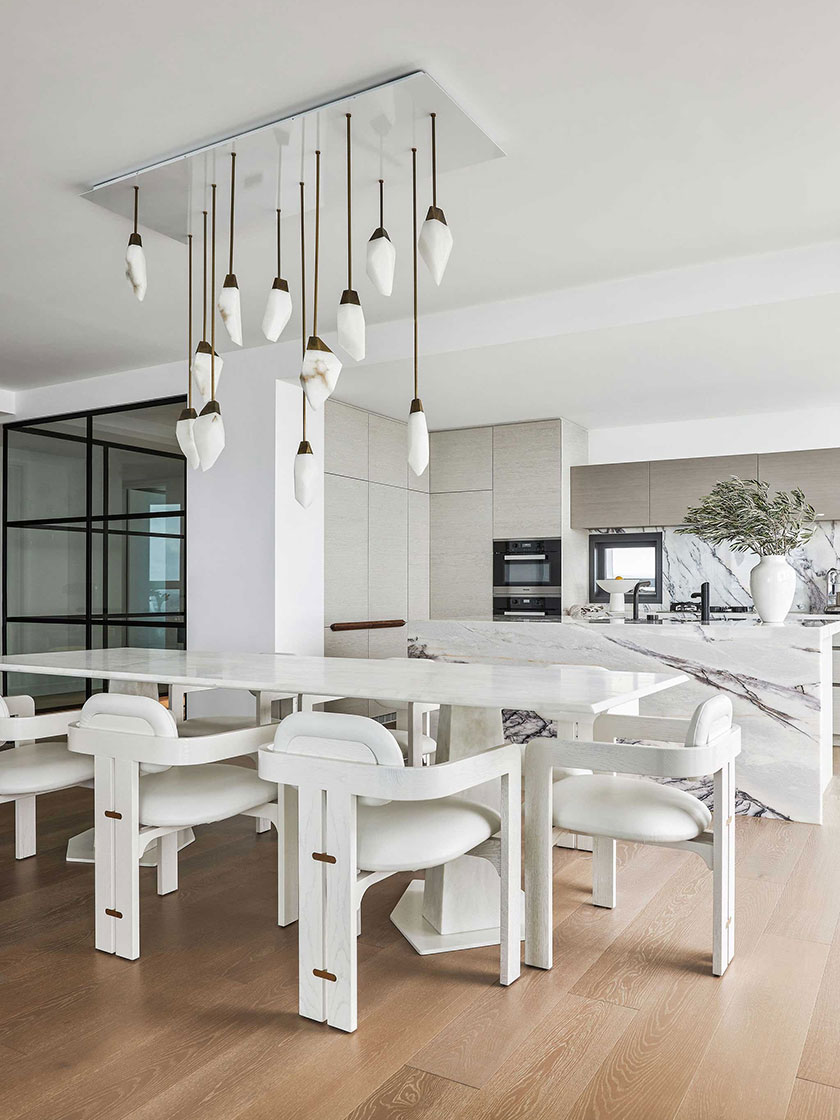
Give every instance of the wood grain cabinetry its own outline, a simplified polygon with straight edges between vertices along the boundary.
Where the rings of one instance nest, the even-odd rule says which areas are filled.
[[[430,489],[432,493],[443,493],[490,490],[493,484],[493,440],[491,427],[433,432],[430,437]]]
[[[562,422],[558,420],[493,427],[493,538],[559,537],[562,529]]]
[[[650,464],[645,462],[577,466],[571,468],[571,528],[643,527],[651,524],[650,515]]]
[[[832,448],[758,455],[758,475],[761,480],[768,481],[772,490],[790,490],[795,487],[801,488],[819,516],[827,520],[840,520],[840,448]]]
[[[432,494],[430,500],[430,536],[433,543],[430,567],[431,618],[454,618],[489,619],[492,615],[492,544],[493,522],[491,490],[470,492]]]
[[[757,478],[758,466],[758,455],[717,456],[702,458],[690,458],[650,462],[650,519],[647,524],[658,526],[673,526],[682,524],[688,508],[697,504],[713,487],[717,482],[735,476],[745,479]]]

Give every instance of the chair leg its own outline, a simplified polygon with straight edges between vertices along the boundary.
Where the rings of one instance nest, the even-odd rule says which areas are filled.
[[[174,832],[158,838],[157,894],[161,896],[178,890],[178,833]]]
[[[298,792],[299,808],[299,843],[297,849],[299,872],[300,912],[298,931],[299,971],[299,1015],[323,1023],[327,1017],[326,980],[323,975],[328,971],[324,930],[324,877],[327,864],[313,859],[313,853],[325,853],[323,791],[309,787],[301,787]]]
[[[592,899],[593,905],[606,908],[614,908],[616,904],[616,842],[612,838],[600,837],[593,837],[592,876],[593,887],[592,892]]]
[[[298,920],[298,864],[298,790],[291,786],[278,786],[277,827],[278,895],[278,925],[286,926]]]
[[[270,830],[271,822],[268,818],[259,817],[261,818],[255,818],[255,828],[256,834],[261,834]]]
[[[115,824],[114,860],[116,909],[118,913],[116,924],[115,952],[119,956],[132,961],[140,956],[139,873],[140,846],[139,841],[139,763],[130,760],[116,759],[114,765],[114,808],[120,815]]]
[[[19,860],[36,855],[36,798],[34,794],[19,797],[15,799],[15,858]]]
[[[116,820],[104,814],[114,812],[114,759],[103,756],[95,756],[94,806],[95,897],[95,946],[98,950],[113,954],[116,950],[116,927],[119,920],[113,915],[116,911],[115,862],[115,836]]]
[[[713,864],[713,975],[722,976],[734,955],[735,935],[735,880],[734,867],[735,859],[734,826],[735,790],[734,763],[730,762],[714,775]]]
[[[525,964],[545,969],[552,968],[552,804],[551,759],[544,757],[536,743],[526,748],[525,771],[525,820],[526,824],[525,867],[526,921]]]
[[[521,783],[518,779],[514,782],[509,774],[501,778],[501,857],[500,876],[501,880],[500,933],[500,984],[509,985],[519,977],[521,968],[520,962],[521,898],[520,888],[521,876]],[[550,859],[551,846],[549,842],[548,850]]]
[[[327,986],[327,1020],[330,1026],[349,1032],[357,1029],[357,920],[358,908],[355,888],[357,876],[356,851],[356,798],[351,794],[329,791],[327,795],[326,818],[326,848],[336,859],[336,863],[326,865],[327,896],[325,922],[328,969],[335,977]]]

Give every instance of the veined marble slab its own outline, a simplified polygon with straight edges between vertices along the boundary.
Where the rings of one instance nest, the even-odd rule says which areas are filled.
[[[511,665],[516,663],[582,665],[647,672],[677,671],[686,674],[687,682],[665,693],[641,700],[643,713],[688,717],[699,702],[718,690],[730,695],[743,734],[742,752],[736,767],[741,811],[761,815],[773,814],[814,823],[822,823],[822,794],[832,774],[832,638],[840,629],[840,622],[805,627],[798,620],[776,627],[750,621],[637,625],[615,622],[603,624],[565,619],[552,625],[521,622],[426,621],[409,623],[409,656],[443,661]],[[546,721],[537,713],[518,710],[507,713],[506,735],[519,742],[546,732]]]

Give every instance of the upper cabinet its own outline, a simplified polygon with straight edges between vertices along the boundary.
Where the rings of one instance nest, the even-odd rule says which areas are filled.
[[[650,464],[646,462],[576,466],[571,468],[571,528],[585,528],[642,527],[652,524],[650,513]]]
[[[757,478],[758,464],[758,455],[735,455],[656,461],[650,461],[650,520],[646,523],[655,526],[675,526],[683,523],[686,511],[706,496],[717,482],[735,476],[745,479]]]
[[[561,532],[562,475],[561,464],[562,438],[562,422],[557,419],[543,422],[523,423],[494,427],[492,433],[493,534],[495,539],[541,537],[559,537]]]
[[[432,493],[445,493],[490,490],[493,484],[493,463],[492,428],[479,428],[434,432],[430,435],[430,489]]]
[[[819,516],[827,520],[840,520],[840,448],[833,448],[758,455],[758,475],[761,480],[769,482],[772,490],[790,490],[796,487],[801,488]]]

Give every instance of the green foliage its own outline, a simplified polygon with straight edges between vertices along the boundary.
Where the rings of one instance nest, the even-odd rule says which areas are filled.
[[[787,555],[810,539],[814,531],[815,511],[800,488],[769,494],[769,483],[756,480],[744,480],[735,477],[717,483],[709,494],[695,507],[688,510],[684,524],[676,529],[678,533],[695,535],[712,545],[727,543],[735,552],[754,552],[760,556]]]

